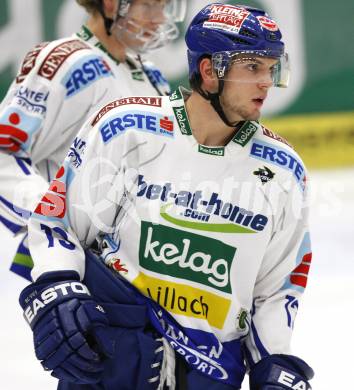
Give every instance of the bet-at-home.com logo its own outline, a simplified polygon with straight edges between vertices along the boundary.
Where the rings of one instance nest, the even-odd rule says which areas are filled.
[[[141,233],[139,253],[139,258],[140,266],[146,269],[160,274],[169,275],[176,278],[192,281],[221,291],[227,293],[231,293],[230,276],[230,271],[233,259],[237,249],[218,240],[179,230],[161,225],[155,225],[151,223],[143,221],[141,227]]]

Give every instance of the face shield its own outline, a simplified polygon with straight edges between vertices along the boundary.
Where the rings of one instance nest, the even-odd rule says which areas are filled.
[[[286,88],[289,83],[290,67],[288,54],[286,53],[279,55],[266,50],[262,51],[243,51],[234,52],[226,51],[213,53],[212,58],[212,67],[220,80],[232,81],[236,81],[240,83],[263,83],[267,84],[271,83],[272,86],[277,87]]]
[[[186,0],[133,0],[123,7],[120,11],[112,27],[112,31],[119,41],[123,42],[126,46],[139,53],[149,51],[164,46],[178,37],[179,33],[178,29],[175,23],[183,21],[186,11]]]

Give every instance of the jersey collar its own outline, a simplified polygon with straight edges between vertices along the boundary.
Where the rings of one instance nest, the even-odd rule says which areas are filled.
[[[183,135],[192,136],[192,131],[185,105],[185,102],[191,94],[191,92],[183,87],[180,87],[172,93],[169,98],[174,112],[174,114],[181,132]],[[236,131],[233,137],[230,142],[236,143],[244,148],[252,138],[257,131],[258,125],[256,121],[245,121],[236,127]],[[226,147],[216,147],[218,150]],[[213,147],[207,147],[209,148],[214,149]]]
[[[87,26],[83,25],[82,24],[80,31],[75,34],[81,39],[95,47],[96,47],[109,56],[117,65],[120,63],[117,59],[112,56],[104,46],[98,39],[91,31]]]
[[[190,91],[182,87],[180,87],[172,93],[169,98],[173,109],[174,114],[180,130],[183,135],[191,136],[192,132],[187,112],[185,106],[185,100],[187,100],[191,93]]]

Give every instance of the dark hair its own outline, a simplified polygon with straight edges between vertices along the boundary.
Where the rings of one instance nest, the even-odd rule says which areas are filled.
[[[203,82],[202,77],[200,73],[194,72],[189,79],[190,86],[192,90],[197,91],[201,90],[202,80]],[[200,62],[205,58],[211,59],[211,55],[210,54],[206,54],[202,56],[201,56],[198,61],[198,70],[199,68]]]
[[[91,14],[96,12],[99,11],[99,1],[101,0],[76,0],[76,1],[80,6],[84,7],[87,12]]]

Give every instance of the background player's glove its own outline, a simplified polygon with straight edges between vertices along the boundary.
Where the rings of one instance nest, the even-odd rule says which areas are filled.
[[[307,382],[314,377],[314,373],[311,367],[307,365],[304,361],[294,356],[288,355],[275,354],[264,358],[251,368],[249,375],[250,381],[250,390],[275,390],[292,389],[311,390],[311,385]]]
[[[107,328],[108,322],[104,309],[93,300],[86,286],[79,281],[79,275],[75,272],[64,271],[47,273],[43,275],[35,282],[25,288],[20,295],[20,303],[24,311],[25,318],[33,330],[35,351],[36,355],[46,370],[51,370],[54,377],[70,382],[85,384],[98,382],[101,378],[103,371],[103,358],[112,356],[114,352],[114,344],[108,336]]]

